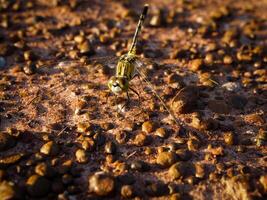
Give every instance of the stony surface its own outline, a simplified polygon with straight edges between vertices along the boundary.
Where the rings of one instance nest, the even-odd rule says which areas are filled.
[[[267,149],[267,93],[266,89],[267,65],[267,4],[265,0],[254,1],[250,0],[165,1],[159,0],[144,1],[58,0],[49,1],[41,0],[1,0],[0,7],[0,199],[81,199],[122,199],[126,198],[145,199],[225,199],[267,199],[266,173]],[[140,99],[134,92],[129,91],[130,103],[123,107],[127,100],[126,95],[115,96],[109,93],[106,83],[115,72],[116,62],[119,56],[127,52],[144,3],[150,4],[147,18],[137,43],[137,53],[142,59],[143,64],[141,69],[172,113],[177,118],[176,123],[153,92],[147,82],[136,76],[130,83],[131,87],[138,92]]]

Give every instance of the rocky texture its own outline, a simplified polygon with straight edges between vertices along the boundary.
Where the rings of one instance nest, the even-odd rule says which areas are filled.
[[[267,110],[266,73],[267,60],[266,53],[266,37],[267,5],[266,1],[239,0],[173,1],[151,0],[147,17],[138,38],[136,52],[141,62],[135,63],[147,77],[134,77],[129,86],[137,92],[129,90],[129,103],[126,94],[115,95],[108,91],[107,83],[110,77],[115,74],[118,58],[129,50],[139,16],[145,1],[57,0],[50,1],[38,0],[1,0],[0,7],[0,186],[0,199],[97,199],[101,198],[114,199],[134,198],[139,199],[246,199],[266,199],[266,159],[267,149],[266,114]],[[170,113],[178,120],[177,124]],[[165,102],[165,107],[160,100]]]

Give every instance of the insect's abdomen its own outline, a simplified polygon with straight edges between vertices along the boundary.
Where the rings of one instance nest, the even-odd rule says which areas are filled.
[[[116,72],[116,76],[121,77],[123,76],[128,78],[128,80],[131,80],[133,76],[134,72],[134,65],[130,62],[119,61],[117,65]]]

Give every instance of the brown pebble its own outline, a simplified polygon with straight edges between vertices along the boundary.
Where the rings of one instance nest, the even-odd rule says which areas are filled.
[[[214,60],[214,58],[213,54],[209,53],[205,56],[205,60],[204,60],[206,64],[210,64],[208,65],[213,64]]]
[[[197,163],[195,165],[195,175],[196,177],[201,179],[204,178],[205,174],[205,169],[203,164]]]
[[[165,168],[170,166],[176,162],[177,160],[177,155],[175,153],[171,152],[162,152],[158,154],[156,159],[156,163],[163,167],[165,167]]]
[[[129,198],[133,197],[134,193],[134,187],[130,185],[123,185],[121,188],[121,196],[124,198]]]
[[[168,174],[171,179],[174,180],[178,179],[183,176],[182,165],[180,162],[178,162],[172,165],[171,166],[168,171]]]
[[[224,140],[227,145],[233,145],[235,142],[235,137],[233,133],[234,132],[227,132],[225,133],[224,134]]]
[[[86,38],[82,35],[78,35],[74,37],[74,41],[79,44],[82,43],[85,39]]]
[[[179,75],[175,73],[171,73],[167,78],[166,81],[168,84],[177,83],[178,82],[179,83],[183,83],[182,79]]]
[[[15,188],[14,186],[14,183],[12,182],[5,181],[1,181],[0,184],[0,199],[3,200],[7,200],[16,199],[18,198],[18,194],[17,196]]]
[[[225,55],[223,59],[223,63],[227,65],[229,65],[233,63],[233,60],[231,56],[227,55]]]
[[[224,150],[222,146],[216,147],[211,147],[213,146],[209,144],[207,149],[209,153],[210,152],[212,155],[219,156],[223,156],[224,154]]]
[[[89,191],[94,193],[99,196],[106,196],[110,194],[114,191],[115,187],[115,182],[114,178],[110,175],[104,172],[97,172],[90,176],[88,181],[89,183]]]
[[[160,127],[161,128],[156,129],[155,134],[156,135],[160,137],[161,138],[167,138],[168,137],[168,133],[164,128]]]
[[[201,59],[195,59],[191,61],[190,66],[190,70],[194,71],[195,72],[199,70],[203,67],[203,60]]]
[[[0,168],[2,167],[4,168],[9,166],[18,162],[23,158],[23,154],[17,153],[15,154],[13,154],[5,156],[0,158]]]
[[[77,162],[82,163],[87,163],[88,161],[88,157],[86,152],[82,149],[78,149],[75,153],[76,158]]]
[[[41,176],[45,176],[50,177],[55,174],[53,172],[53,170],[50,166],[45,163],[40,163],[36,165],[35,168],[35,173]]]
[[[173,98],[172,108],[175,112],[183,114],[183,113],[187,113],[193,111],[196,107],[199,95],[199,91],[198,87],[194,86],[187,86],[182,89],[178,91],[174,99]]]
[[[88,42],[90,41],[86,41],[82,42],[82,43],[78,45],[78,49],[79,49],[81,54],[92,55],[93,53],[94,52],[92,47],[90,43]]]
[[[30,62],[28,62],[23,68],[23,72],[27,75],[33,75],[36,71],[36,65],[34,63]]]
[[[83,133],[87,132],[87,130],[88,132],[91,127],[91,124],[87,122],[81,122],[77,124],[77,131]]]
[[[58,145],[54,142],[52,141],[50,141],[46,143],[40,148],[40,152],[46,155],[55,156],[59,153],[59,149]]]
[[[119,131],[115,133],[117,134],[116,135],[115,138],[116,136],[116,140],[119,144],[123,144],[126,143],[128,139],[128,135],[126,134],[129,134],[125,131]]]
[[[142,131],[144,131],[146,133],[152,133],[150,132],[154,131],[154,126],[153,122],[149,121],[147,121],[143,123],[142,126]]]
[[[91,138],[87,137],[85,138],[84,138],[81,144],[83,149],[87,151],[93,151],[95,148],[95,141]]]
[[[187,146],[190,151],[197,151],[199,149],[200,145],[200,141],[196,138],[190,138],[187,142]]]
[[[143,132],[139,132],[136,136],[134,140],[134,144],[138,146],[143,146],[148,145],[149,141],[149,139],[147,135]]]
[[[109,154],[115,154],[116,152],[116,146],[114,142],[110,141],[106,143],[105,148],[105,152]]]

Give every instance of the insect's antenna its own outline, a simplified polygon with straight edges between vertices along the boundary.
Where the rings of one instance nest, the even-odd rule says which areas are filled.
[[[142,14],[140,16],[138,24],[134,35],[132,43],[130,48],[129,53],[135,53],[135,50],[137,41],[138,35],[141,30],[143,23],[147,14],[148,9],[149,5],[148,4],[144,4],[146,5],[144,6]]]
[[[140,70],[136,68],[137,72],[141,75],[143,80],[147,83],[154,94],[161,102],[164,107],[166,110],[171,116],[177,125],[181,125],[182,123],[178,121],[178,120],[173,113],[168,107],[164,101],[161,97],[162,96],[158,95],[155,89],[152,84],[151,84],[149,80],[146,79],[144,73],[140,71]]]

